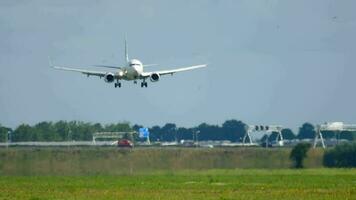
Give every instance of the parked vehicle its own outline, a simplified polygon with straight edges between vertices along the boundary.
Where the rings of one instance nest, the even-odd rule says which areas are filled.
[[[133,148],[134,147],[133,142],[127,139],[122,139],[118,141],[118,147],[124,147]]]

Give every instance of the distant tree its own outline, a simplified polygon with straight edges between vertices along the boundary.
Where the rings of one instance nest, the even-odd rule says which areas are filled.
[[[296,137],[292,130],[288,128],[285,128],[287,129],[283,129],[281,132],[284,140],[285,139],[288,140],[292,140],[296,138]]]
[[[247,129],[247,125],[241,121],[233,120],[228,120],[223,123],[222,128],[223,131],[226,139],[232,141],[239,141],[246,133]]]
[[[93,128],[95,132],[102,132],[103,130],[103,126],[99,123],[94,123],[96,124],[92,125],[92,129]]]
[[[350,167],[356,167],[356,144],[355,142],[353,143],[344,143],[336,146],[336,147],[326,151],[324,154],[323,158],[323,162],[324,166],[329,167]]]
[[[124,123],[109,124],[104,127],[104,131],[111,132],[128,132],[132,131],[132,128],[131,128],[129,123],[127,122],[122,122]]]
[[[144,128],[143,127],[142,125],[138,125],[136,124],[132,126],[132,129],[135,131],[139,131],[140,128]]]
[[[164,125],[161,130],[162,132],[162,137],[163,141],[174,141],[179,138],[176,138],[177,134],[176,136],[176,125],[173,123],[168,123]]]
[[[299,143],[293,148],[290,155],[290,159],[293,160],[295,169],[296,168],[302,168],[304,167],[303,162],[306,157],[307,157],[307,153],[309,150],[311,146],[309,143]]]
[[[8,133],[13,131],[10,129],[12,128],[3,127],[0,123],[0,142],[7,142],[8,138]]]
[[[338,136],[335,134],[338,134],[334,131],[322,131],[322,135],[324,139],[336,138]]]
[[[57,133],[61,141],[69,140],[68,139],[69,127],[67,122],[62,120],[60,121],[59,121],[53,124],[54,128],[53,126],[55,132]]]
[[[153,141],[161,141],[163,140],[162,133],[160,126],[156,125],[157,126],[154,126],[150,128],[149,127],[150,136],[150,140]]]
[[[34,131],[32,127],[30,125],[26,124],[21,124],[15,129],[12,135],[12,139],[14,142],[23,141],[34,141]]]
[[[194,131],[193,129],[183,128],[181,127],[177,129],[177,136],[179,141],[182,140],[193,140],[193,135]]]
[[[60,139],[60,135],[56,131],[52,123],[53,122],[40,122],[33,127],[33,135],[31,140],[34,141],[59,141]]]
[[[356,140],[356,132],[344,131],[343,130],[340,134],[340,139],[345,139],[351,141],[352,141]]]
[[[195,130],[195,132],[199,132],[198,136],[198,140],[227,140],[227,139],[226,135],[224,135],[222,128],[216,125],[210,125],[206,123],[201,123]]]
[[[313,125],[309,123],[305,123],[301,126],[303,127],[300,127],[299,132],[297,137],[299,138],[297,139],[312,139],[314,138],[316,133],[315,129]]]

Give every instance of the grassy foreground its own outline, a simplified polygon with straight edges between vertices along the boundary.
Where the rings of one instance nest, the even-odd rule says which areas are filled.
[[[280,168],[289,169],[292,165],[289,156],[291,149],[287,148],[273,148],[269,149],[261,148],[216,148],[212,149],[196,148],[135,148],[131,150],[125,150],[114,148],[94,148],[86,147],[64,148],[26,148],[17,147],[6,149],[0,149],[0,175],[24,175],[26,176],[47,175],[51,176],[56,175],[73,176],[82,175],[117,175],[139,173],[147,173],[159,171],[201,170],[220,169],[234,169],[238,168],[247,169],[282,169]],[[308,157],[305,162],[306,168],[318,168],[322,167],[322,161],[323,149],[314,149],[309,151]]]
[[[277,170],[229,169],[227,170],[181,171],[173,172],[159,172],[133,175],[99,176],[0,176],[0,199],[30,199],[34,200],[45,199],[161,199],[271,199],[340,199],[344,200],[349,199],[355,199],[356,195],[356,169],[339,169]]]

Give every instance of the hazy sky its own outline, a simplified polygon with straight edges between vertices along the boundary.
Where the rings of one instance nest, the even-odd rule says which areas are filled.
[[[46,120],[77,120],[107,123],[125,121],[150,126],[170,122],[189,127],[205,122],[212,124],[220,124],[227,119],[238,119],[250,124],[280,124],[294,129],[307,121],[314,123],[333,121],[356,122],[356,11],[356,0],[226,0],[182,0],[168,1],[164,0],[108,1],[68,0],[42,1],[0,0],[0,123],[14,128],[21,123],[35,123]],[[119,89],[101,79],[72,72],[57,71],[49,67],[47,56],[51,56],[56,65],[83,67],[96,64],[121,65],[124,61],[123,39],[126,32],[128,38],[130,58],[139,58],[143,63],[156,63],[161,64],[146,70],[164,69],[194,64],[209,63],[209,68],[162,77],[157,83],[148,82],[148,88],[143,88],[130,82],[123,82],[123,88]]]

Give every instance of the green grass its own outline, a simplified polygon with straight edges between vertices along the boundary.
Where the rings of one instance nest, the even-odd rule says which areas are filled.
[[[139,173],[135,175],[97,176],[0,176],[0,199],[30,199],[34,200],[47,199],[83,199],[87,200],[92,199],[202,199],[206,200],[213,199],[284,199],[334,199],[356,199],[356,169],[324,169],[295,170],[265,170],[243,169],[213,170],[207,170],[197,171],[195,170],[167,171],[148,173]]]
[[[64,175],[68,176],[77,175],[120,175],[125,174],[155,172],[158,170],[169,171],[194,170],[225,169],[234,169],[238,168],[247,169],[253,168],[264,169],[289,169],[292,165],[289,155],[291,149],[287,148],[274,148],[270,149],[260,148],[216,148],[212,149],[178,148],[135,148],[131,150],[120,150],[116,148],[89,148],[84,147],[66,148],[23,148],[0,149],[0,175],[50,175]],[[314,149],[310,151],[305,163],[306,168],[318,168],[322,167],[322,161],[323,149]]]

